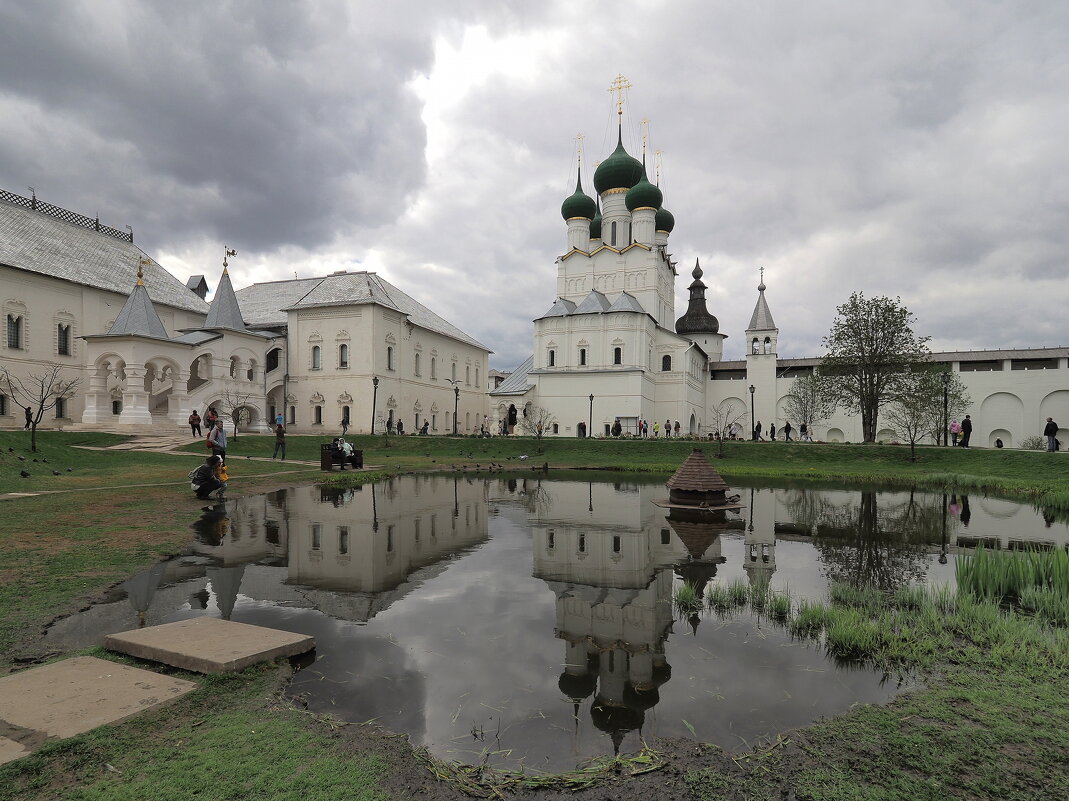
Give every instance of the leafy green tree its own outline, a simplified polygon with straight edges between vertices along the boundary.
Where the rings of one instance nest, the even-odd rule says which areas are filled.
[[[794,382],[784,404],[783,410],[786,420],[794,420],[797,428],[804,423],[811,434],[815,424],[830,418],[834,411],[836,404],[829,389],[828,382],[816,373],[800,376]]]
[[[911,446],[911,461],[916,461],[915,445],[928,437],[937,443],[943,428],[943,409],[944,387],[946,391],[948,416],[961,416],[970,404],[970,398],[960,377],[952,373],[943,373],[936,364],[916,367],[903,377],[901,392],[888,406],[885,415],[887,422]],[[943,375],[948,378],[944,384]]]
[[[850,414],[861,414],[864,442],[875,442],[880,409],[905,393],[911,368],[929,360],[928,337],[919,337],[913,332],[914,315],[903,306],[900,298],[875,297],[867,298],[861,293],[853,293],[847,302],[839,306],[829,334],[823,339],[827,352],[821,363],[820,371],[836,404]]]

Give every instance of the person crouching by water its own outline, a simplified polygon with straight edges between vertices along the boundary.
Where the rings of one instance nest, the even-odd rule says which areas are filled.
[[[210,430],[207,438],[207,442],[212,451],[212,456],[218,456],[224,465],[227,448],[227,437],[223,426],[223,422],[220,418],[216,422],[214,427]]]
[[[207,500],[213,492],[217,492],[217,497],[221,499],[224,495],[227,481],[229,477],[220,457],[213,455],[206,458],[206,462],[189,474],[191,486],[198,499]]]

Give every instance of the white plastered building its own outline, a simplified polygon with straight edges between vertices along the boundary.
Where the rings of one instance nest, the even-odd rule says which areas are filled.
[[[22,379],[56,363],[63,368],[63,378],[80,378],[78,392],[41,423],[43,427],[73,427],[165,433],[185,431],[189,413],[238,398],[248,413],[243,428],[265,432],[280,413],[293,433],[338,433],[345,418],[355,433],[382,432],[387,424],[402,421],[408,433],[427,423],[431,434],[472,433],[487,413],[486,383],[489,349],[373,272],[341,272],[321,277],[255,284],[236,292],[225,267],[210,304],[203,275],[183,284],[133,243],[133,234],[101,225],[99,221],[29,198],[0,190],[0,313],[3,317],[0,365]],[[23,426],[22,408],[0,387],[0,426]]]
[[[725,334],[707,308],[700,264],[694,267],[687,311],[675,320],[674,296],[677,271],[667,247],[676,221],[663,205],[663,193],[647,179],[644,163],[627,154],[620,139],[615,151],[597,166],[593,182],[597,200],[585,194],[580,175],[575,192],[564,201],[561,212],[567,227],[566,252],[557,259],[556,296],[546,313],[534,321],[533,351],[489,397],[493,416],[502,420],[514,409],[517,420],[536,407],[553,415],[549,436],[608,435],[618,419],[624,433],[636,433],[638,420],[646,420],[649,430],[678,422],[682,434],[704,436],[714,433],[725,416],[740,417],[744,436],[760,420],[766,438],[772,424],[780,431],[787,420],[784,410],[796,378],[812,372],[820,358],[779,358],[779,333],[765,295],[767,287],[762,279],[745,339],[745,360],[723,360]],[[1025,437],[1041,433],[1047,416],[1069,428],[1069,347],[938,352],[931,359],[962,378],[971,399],[972,445],[990,447],[1000,440],[1007,447],[1017,447]],[[839,412],[814,426],[814,438],[833,442],[862,441],[861,418]],[[897,433],[881,424],[877,440],[897,441]],[[797,439],[798,420],[791,421]]]

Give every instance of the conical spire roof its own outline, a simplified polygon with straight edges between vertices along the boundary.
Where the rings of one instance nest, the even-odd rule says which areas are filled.
[[[107,334],[109,336],[138,335],[165,339],[169,338],[165,328],[151,300],[141,277],[139,277],[135,286]]]
[[[210,305],[209,311],[204,325],[205,329],[223,328],[244,331],[246,328],[227,268],[225,266],[214,297]]]
[[[753,331],[772,330],[777,329],[775,325],[764,294],[766,287],[762,279],[758,287],[759,293],[759,297],[749,324],[747,331]]]

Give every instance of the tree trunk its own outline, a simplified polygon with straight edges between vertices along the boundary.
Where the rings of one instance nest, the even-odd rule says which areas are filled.
[[[36,438],[37,424],[34,420],[31,423],[31,452],[37,452],[37,445]]]

